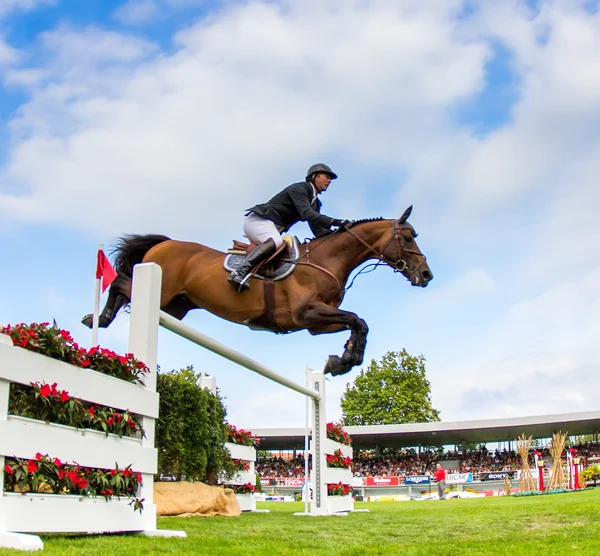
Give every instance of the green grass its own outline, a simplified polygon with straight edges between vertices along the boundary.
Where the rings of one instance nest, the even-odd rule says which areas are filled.
[[[357,503],[356,508],[368,508],[371,513],[358,513],[343,517],[310,518],[291,516],[296,511],[303,511],[303,503],[263,503],[258,506],[271,510],[270,514],[247,514],[234,518],[163,518],[159,520],[159,528],[185,530],[189,538],[148,538],[133,534],[92,536],[42,535],[46,554],[76,555],[227,554],[254,555],[302,554],[353,555],[399,554],[406,555],[426,554],[441,555],[481,554],[489,555],[500,554],[525,555],[600,554],[600,488],[583,492],[527,497],[472,499],[420,502]],[[0,555],[15,553],[0,549]]]

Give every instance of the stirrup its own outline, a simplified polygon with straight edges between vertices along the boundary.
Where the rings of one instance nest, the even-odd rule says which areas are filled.
[[[238,281],[239,276],[233,271],[227,279],[230,284],[234,285],[239,293],[242,293],[250,289],[250,286],[248,282],[250,278],[250,273],[243,277]]]

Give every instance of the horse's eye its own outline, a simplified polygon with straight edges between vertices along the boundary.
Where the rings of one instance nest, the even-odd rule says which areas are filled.
[[[409,237],[405,237],[405,241],[408,243],[412,243],[413,240],[412,236],[407,236]]]

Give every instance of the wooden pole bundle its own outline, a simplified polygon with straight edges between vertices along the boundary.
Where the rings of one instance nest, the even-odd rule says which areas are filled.
[[[548,485],[548,489],[551,490],[566,489],[566,479],[563,467],[562,455],[565,445],[567,437],[567,433],[564,433],[560,432],[553,434],[552,442],[549,450],[552,456],[553,460],[551,471],[551,476]]]
[[[532,442],[532,437],[526,438],[524,433],[516,440],[516,444],[521,460],[521,470],[519,482],[519,492],[528,492],[537,490],[537,486],[530,469],[528,459],[528,455]]]

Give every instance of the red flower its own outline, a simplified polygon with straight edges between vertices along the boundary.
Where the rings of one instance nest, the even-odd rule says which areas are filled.
[[[90,415],[91,416],[94,418],[96,417],[95,412],[95,406],[92,406],[88,408],[87,411]]]
[[[64,469],[60,469],[58,472],[58,479],[63,479],[65,477],[67,473]]]
[[[14,471],[10,465],[5,465],[4,470],[7,474],[12,475],[14,475]]]
[[[118,472],[116,469],[112,469],[114,470],[111,470],[111,474],[112,476],[116,476]]]
[[[139,484],[140,483],[142,482],[142,474],[139,472],[136,473],[136,478]]]
[[[88,481],[84,478],[80,478],[79,480],[79,484],[78,486],[83,489],[87,487],[88,485]]]
[[[28,471],[29,473],[33,473],[37,471],[38,469],[38,467],[37,463],[33,460],[29,460],[28,463]]]
[[[59,400],[64,403],[65,402],[69,401],[70,398],[68,392],[63,390],[60,394]]]
[[[40,393],[42,397],[47,397],[51,395],[51,389],[49,385],[45,384],[40,388]]]
[[[68,473],[68,478],[74,483],[75,483],[77,479],[77,475],[75,471],[73,470],[69,470]]]
[[[111,417],[107,419],[106,422],[107,425],[113,425],[114,423],[114,419],[115,418]]]
[[[44,456],[39,452],[37,452],[35,458],[36,456],[36,460],[41,460]]]
[[[134,472],[130,469],[127,469],[127,468],[123,470],[123,475],[124,477],[128,477],[132,475],[133,473]]]

